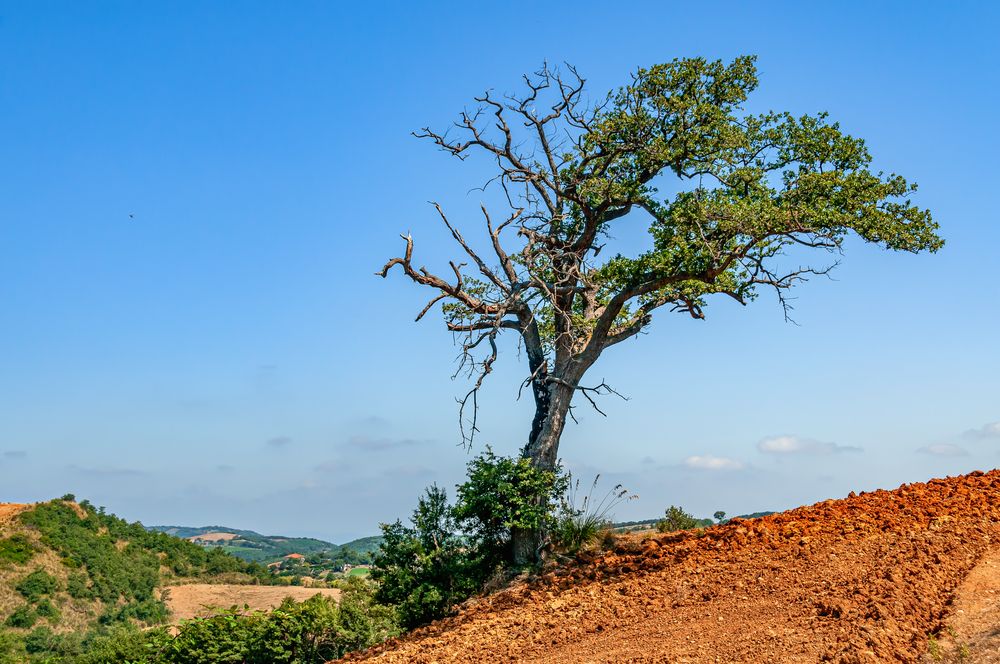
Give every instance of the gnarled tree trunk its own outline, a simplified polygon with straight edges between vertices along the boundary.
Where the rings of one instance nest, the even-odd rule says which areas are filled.
[[[536,411],[528,444],[522,449],[522,456],[529,459],[534,467],[546,470],[555,470],[558,457],[559,442],[566,423],[574,389],[560,382],[550,381],[535,390]],[[543,534],[540,530],[520,529],[515,528],[511,532],[514,563],[520,566],[532,564],[537,561],[543,542]]]

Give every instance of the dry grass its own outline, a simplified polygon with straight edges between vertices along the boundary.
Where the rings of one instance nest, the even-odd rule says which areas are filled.
[[[201,540],[201,541],[210,542],[229,541],[237,538],[238,537],[235,533],[221,532],[211,532],[186,538],[190,541]]]
[[[310,588],[290,586],[268,586],[194,583],[167,587],[165,601],[172,614],[173,622],[200,616],[208,615],[213,609],[247,605],[251,609],[266,610],[276,607],[288,596],[300,602],[319,593],[334,599],[339,598],[341,591],[337,589],[323,588]]]

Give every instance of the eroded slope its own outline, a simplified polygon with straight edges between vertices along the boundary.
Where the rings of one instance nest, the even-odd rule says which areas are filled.
[[[990,471],[833,500],[771,516],[690,533],[623,542],[615,551],[471,604],[462,613],[355,658],[381,662],[818,662],[917,662],[927,650],[929,635],[940,627],[956,589],[1000,535],[1000,471]]]

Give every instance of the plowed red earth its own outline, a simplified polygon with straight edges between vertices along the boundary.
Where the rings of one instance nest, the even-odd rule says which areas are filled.
[[[758,519],[739,521],[701,531],[621,541],[615,549],[593,560],[576,563],[467,605],[457,616],[436,623],[350,659],[383,662],[859,662],[917,662],[928,652],[930,635],[941,629],[956,589],[1000,537],[1000,470],[903,486],[825,502]]]

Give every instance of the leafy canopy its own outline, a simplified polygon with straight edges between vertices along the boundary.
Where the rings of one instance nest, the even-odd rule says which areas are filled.
[[[526,93],[499,97],[489,92],[478,98],[479,110],[463,112],[449,133],[424,129],[419,134],[454,156],[485,155],[496,165],[496,178],[512,210],[499,224],[483,209],[492,258],[474,249],[438,206],[438,213],[470,261],[451,263],[454,282],[412,265],[413,239],[405,235],[406,253],[387,262],[380,275],[399,265],[410,279],[437,292],[417,318],[441,301],[449,330],[465,335],[463,358],[478,388],[497,357],[496,335],[507,328],[520,332],[535,387],[561,381],[573,388],[604,349],[641,333],[661,306],[701,319],[711,296],[724,295],[746,305],[765,288],[774,289],[788,314],[786,290],[814,274],[824,274],[833,266],[828,261],[791,267],[800,257],[839,250],[851,234],[892,251],[934,251],[943,246],[930,212],[911,202],[916,186],[899,175],[875,170],[865,142],[846,133],[824,113],[797,117],[785,112],[748,113],[743,106],[758,83],[754,56],[743,56],[729,63],[689,57],[635,71],[630,82],[592,105],[586,100],[584,80],[571,67],[566,75],[547,67],[525,78]],[[644,216],[649,234],[646,249],[633,255],[601,253],[617,224],[638,222],[632,212]]]

